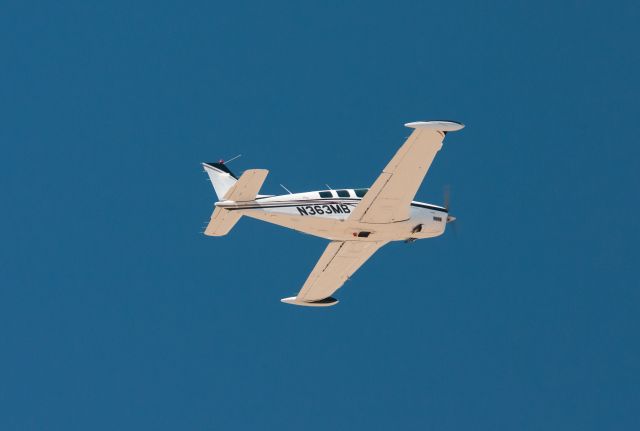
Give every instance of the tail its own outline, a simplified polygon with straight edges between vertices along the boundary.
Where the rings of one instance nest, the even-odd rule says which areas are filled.
[[[238,179],[228,168],[222,161],[218,163],[208,162],[210,163],[203,163],[203,166],[208,175],[213,186],[216,194],[219,200],[224,200],[224,196],[229,190],[232,187],[237,183]]]
[[[261,169],[246,170],[239,179],[222,163],[205,163],[203,165],[209,176],[216,193],[220,201],[227,201],[244,202],[256,200],[255,199],[269,171]],[[212,214],[211,219],[205,231],[205,235],[212,236],[222,236],[228,233],[242,216],[241,210],[229,208],[225,208],[217,206]]]

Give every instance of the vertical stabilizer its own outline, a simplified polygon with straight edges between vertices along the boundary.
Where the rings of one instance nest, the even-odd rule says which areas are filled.
[[[209,177],[214,188],[216,195],[218,196],[218,200],[223,200],[228,191],[235,185],[238,179],[228,168],[223,162],[215,163],[203,163],[203,166]]]

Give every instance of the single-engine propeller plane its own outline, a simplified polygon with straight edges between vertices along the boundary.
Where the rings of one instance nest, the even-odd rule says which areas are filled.
[[[301,289],[296,296],[282,299],[284,303],[306,306],[330,306],[339,303],[332,295],[379,249],[390,241],[412,241],[443,235],[447,223],[456,219],[449,215],[447,207],[412,201],[447,133],[462,129],[464,124],[448,121],[429,121],[404,124],[414,130],[370,188],[341,189],[279,195],[262,195],[258,193],[269,171],[262,169],[250,169],[237,178],[223,162],[203,164],[219,199],[204,234],[210,236],[222,236],[227,234],[243,215],[330,240],[330,242]]]

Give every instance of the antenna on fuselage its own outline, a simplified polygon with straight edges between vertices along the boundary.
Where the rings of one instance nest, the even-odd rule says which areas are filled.
[[[241,157],[242,155],[243,154],[238,154],[238,155],[230,159],[225,162],[224,161],[220,163],[227,164]]]
[[[330,185],[326,184],[325,184],[329,190],[334,190]]]
[[[290,190],[285,187],[284,185],[280,184],[281,187],[290,194],[293,194]]]

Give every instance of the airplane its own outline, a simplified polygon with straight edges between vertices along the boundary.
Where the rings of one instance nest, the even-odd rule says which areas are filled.
[[[449,215],[447,207],[414,201],[416,193],[442,144],[446,134],[464,128],[463,124],[451,121],[427,121],[404,124],[413,131],[370,188],[336,189],[279,195],[258,195],[269,171],[261,168],[246,170],[238,179],[222,161],[202,164],[219,199],[204,233],[209,236],[222,236],[227,234],[243,215],[330,240],[328,245],[301,289],[296,296],[280,299],[284,303],[302,306],[323,307],[336,305],[339,301],[332,296],[379,248],[392,241],[413,241],[442,235],[448,223],[456,219]]]

